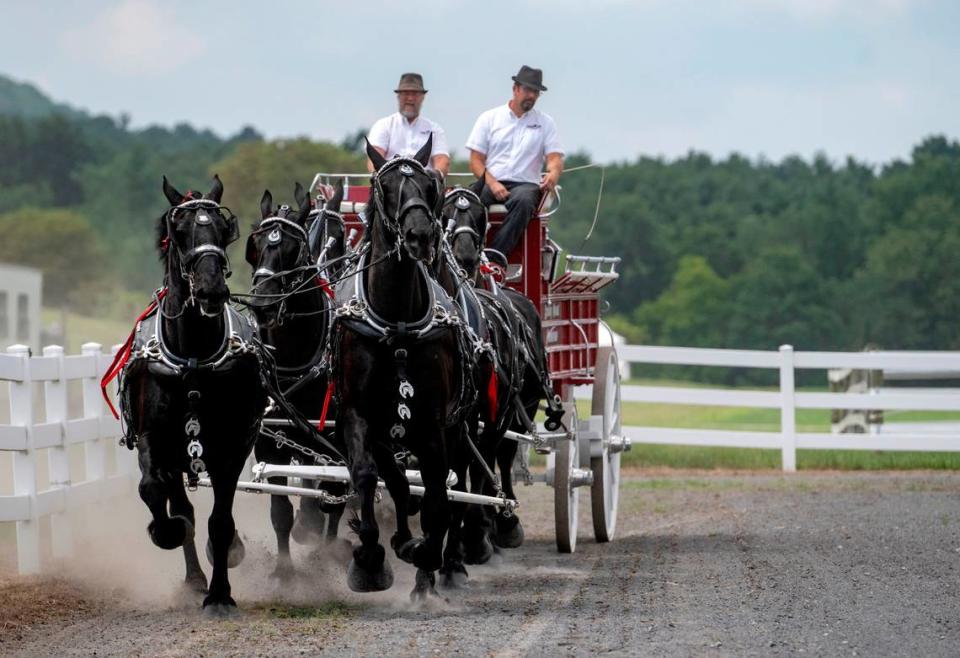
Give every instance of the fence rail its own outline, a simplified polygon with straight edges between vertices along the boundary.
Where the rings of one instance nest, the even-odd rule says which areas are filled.
[[[960,370],[960,352],[796,352],[787,344],[777,351],[731,350],[700,348],[618,345],[616,349],[621,360],[636,365],[657,364],[777,369],[779,373],[779,391],[767,391],[659,386],[623,386],[621,401],[646,403],[780,409],[780,432],[744,431],[663,427],[627,426],[622,431],[636,443],[778,449],[782,451],[782,469],[788,472],[796,471],[796,449],[888,450],[893,451],[960,451],[960,430],[929,432],[912,431],[893,434],[798,433],[795,414],[797,409],[960,411],[960,392],[956,389],[904,389],[863,393],[844,393],[796,392],[794,383],[796,369],[820,369],[845,368],[907,372],[915,379],[938,379]],[[590,397],[589,387],[579,387],[578,396]]]
[[[55,559],[69,555],[72,545],[69,512],[118,495],[132,495],[137,469],[134,454],[118,445],[120,424],[109,414],[100,394],[99,379],[111,360],[98,343],[85,344],[80,355],[66,356],[60,346],[45,347],[42,356],[31,356],[26,346],[13,346],[0,356],[0,382],[8,383],[10,423],[0,425],[0,452],[12,455],[13,495],[0,496],[0,522],[16,523],[17,563],[20,573],[35,573],[41,569],[40,519],[50,517],[50,553]],[[865,353],[796,352],[788,345],[776,351],[736,350],[621,345],[616,347],[620,358],[633,364],[659,364],[778,369],[780,390],[767,391],[659,386],[623,386],[622,401],[629,402],[779,409],[780,431],[746,431],[635,426],[624,427],[622,431],[636,443],[780,449],[783,471],[796,471],[796,449],[960,451],[960,432],[907,432],[896,434],[856,434],[798,433],[795,409],[870,409],[960,411],[960,392],[925,389],[910,392],[842,393],[796,392],[794,384],[796,369],[858,368],[868,370],[894,370],[933,377],[960,370],[960,353],[869,352]],[[82,411],[71,418],[69,382],[80,381]],[[71,478],[81,467],[70,463],[69,447],[82,446],[82,480]],[[589,387],[578,387],[577,396],[589,395]],[[39,479],[44,462],[48,483]],[[0,467],[0,487],[6,475]]]
[[[89,343],[82,346],[82,354],[66,356],[60,346],[45,346],[42,356],[31,356],[28,347],[16,344],[0,355],[0,380],[8,383],[10,423],[0,425],[0,452],[11,453],[13,494],[0,496],[0,522],[16,523],[17,565],[20,574],[37,573],[41,568],[41,555],[47,552],[41,545],[40,521],[47,516],[50,520],[49,553],[55,560],[69,556],[72,550],[71,511],[131,492],[136,466],[134,455],[117,444],[121,426],[106,410],[100,391],[100,376],[109,364],[110,355],[104,354],[100,344]],[[79,416],[71,418],[69,382],[80,381]],[[70,464],[70,446],[82,446],[82,464]],[[46,478],[39,478],[45,460]],[[83,470],[83,479],[75,479],[74,474]],[[0,484],[6,474],[0,471]],[[42,395],[35,389],[42,384]]]

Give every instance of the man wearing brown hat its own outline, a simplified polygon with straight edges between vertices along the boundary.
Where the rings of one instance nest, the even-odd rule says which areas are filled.
[[[371,129],[368,138],[371,145],[388,160],[396,156],[411,157],[415,155],[431,135],[433,136],[430,166],[445,177],[449,169],[449,152],[444,130],[436,123],[420,115],[420,110],[427,91],[424,87],[422,76],[417,73],[403,73],[395,91],[398,102],[398,112],[378,120]],[[368,170],[373,171],[373,164],[368,160]]]
[[[538,206],[542,194],[551,192],[556,186],[563,170],[563,151],[554,121],[550,116],[533,108],[540,94],[547,90],[542,81],[542,70],[524,65],[512,79],[514,83],[512,99],[507,103],[480,114],[465,145],[470,151],[470,169],[479,179],[474,187],[485,204],[504,203],[507,209],[505,220],[489,247],[506,256],[511,252]],[[546,160],[546,175],[541,175]]]

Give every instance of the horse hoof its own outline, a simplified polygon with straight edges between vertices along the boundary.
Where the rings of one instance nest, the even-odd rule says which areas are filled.
[[[347,579],[348,587],[355,592],[369,592],[384,591],[390,588],[393,583],[393,573],[389,563],[385,558],[378,571],[371,572],[363,569],[357,564],[356,559],[352,559],[348,567]]]
[[[186,575],[182,588],[190,593],[199,594],[206,594],[208,593],[206,577],[202,573]]]
[[[194,527],[186,517],[180,516],[175,516],[168,519],[154,520],[148,524],[148,533],[155,545],[166,550],[170,550],[180,547],[187,541],[194,538]]]
[[[233,540],[228,550],[227,563],[227,568],[234,568],[243,562],[245,555],[245,546],[237,531],[235,529]],[[206,544],[206,556],[211,565],[214,564],[214,560],[212,543],[209,538]]]
[[[301,545],[317,545],[321,543],[323,536],[322,532],[323,524],[322,515],[319,520],[319,527],[314,526],[311,520],[305,519],[303,513],[298,512],[295,518],[293,526],[291,530],[291,538],[297,543]]]
[[[270,578],[282,581],[291,581],[296,575],[296,571],[291,561],[287,560],[278,562],[274,569],[270,574]]]
[[[493,541],[495,545],[503,548],[518,548],[523,544],[524,538],[524,530],[519,518],[514,515],[507,517],[498,514],[495,519],[496,532],[493,536]]]
[[[411,538],[400,544],[398,540],[396,543],[391,539],[391,543],[398,558],[407,563],[413,564],[418,552],[418,548],[426,541],[422,538]]]
[[[418,569],[415,581],[415,586],[410,595],[411,602],[422,603],[433,597],[445,602],[448,600],[439,594],[435,587],[436,581],[433,571]]]
[[[490,560],[494,553],[495,548],[485,533],[477,542],[471,542],[465,545],[464,564],[480,565],[485,564]]]
[[[205,617],[215,619],[223,619],[232,617],[238,615],[238,609],[236,603],[232,598],[228,596],[224,599],[214,600],[209,594],[203,602],[203,613]]]
[[[449,566],[445,566],[440,572],[441,575],[440,586],[445,589],[459,589],[465,586],[468,581],[468,573],[465,567],[461,564],[456,564]]]

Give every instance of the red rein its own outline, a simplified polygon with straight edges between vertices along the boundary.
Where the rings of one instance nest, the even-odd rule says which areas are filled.
[[[119,419],[119,415],[107,392],[107,385],[118,376],[129,359],[137,328],[141,322],[157,308],[159,301],[165,297],[168,289],[164,288],[157,293],[155,298],[141,314],[137,319],[131,332],[119,351],[115,355],[111,364],[101,380],[101,391],[104,398],[115,418]]]

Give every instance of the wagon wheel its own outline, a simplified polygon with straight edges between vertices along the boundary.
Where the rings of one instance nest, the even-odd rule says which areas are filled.
[[[621,434],[621,399],[619,361],[615,349],[605,347],[598,351],[592,399],[592,415],[602,417],[602,451],[591,451],[590,467],[594,475],[591,487],[591,503],[594,534],[597,542],[609,542],[614,536],[618,510],[620,475],[620,451],[611,449],[611,439],[618,440]]]
[[[572,432],[572,438],[558,441],[554,451],[551,455],[554,465],[553,487],[554,491],[556,536],[557,548],[560,553],[571,553],[575,551],[577,537],[578,517],[579,491],[574,481],[574,471],[579,465],[579,442],[576,435],[578,424],[576,404],[572,400],[564,403],[565,411],[563,419],[564,426]]]

